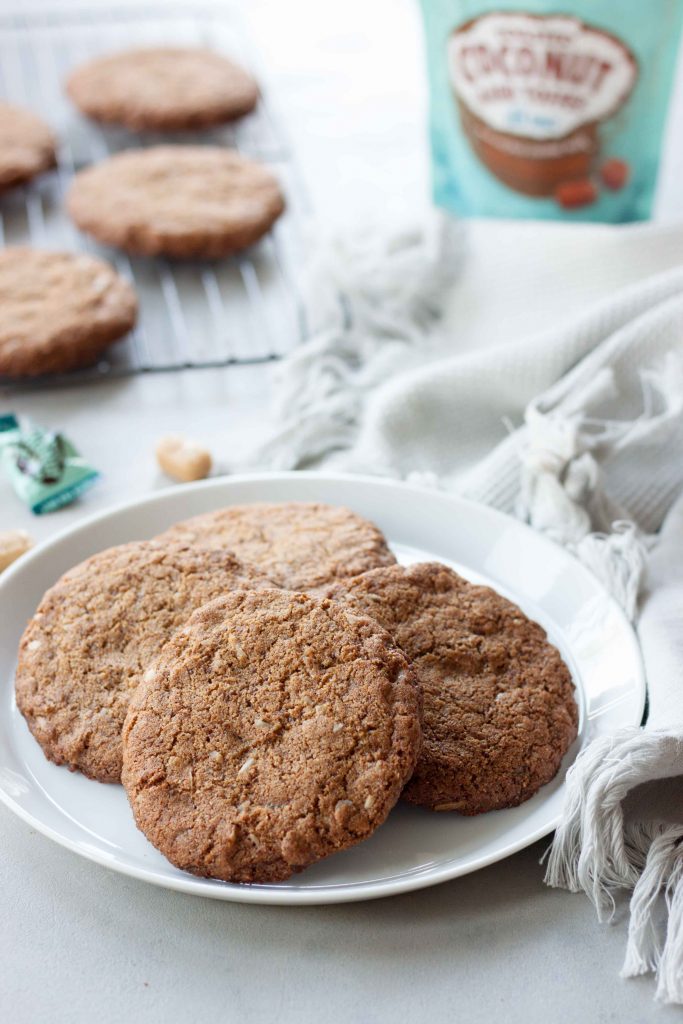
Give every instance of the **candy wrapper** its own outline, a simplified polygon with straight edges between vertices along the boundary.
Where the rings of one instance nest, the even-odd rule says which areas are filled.
[[[86,463],[73,446],[62,434],[49,431],[31,424],[21,425],[14,415],[0,416],[0,463],[19,497],[37,514],[53,511],[71,503],[96,481],[99,474]]]

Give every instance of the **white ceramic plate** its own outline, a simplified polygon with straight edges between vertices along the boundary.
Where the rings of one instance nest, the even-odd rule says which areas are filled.
[[[638,646],[626,618],[595,578],[568,554],[518,522],[489,509],[435,492],[375,479],[298,473],[231,478],[178,487],[93,517],[34,550],[0,577],[0,799],[34,828],[82,856],[126,874],[166,887],[219,899],[270,904],[316,904],[376,898],[427,886],[470,872],[508,856],[551,832],[559,819],[565,772],[587,740],[622,726],[639,725],[644,707],[645,684]],[[24,627],[47,587],[65,570],[104,547],[153,536],[179,519],[231,503],[313,500],[346,505],[380,525],[402,563],[432,559],[443,561],[477,582],[487,582],[516,601],[546,629],[572,669],[581,710],[580,733],[558,776],[523,806],[469,818],[399,805],[368,842],[323,861],[283,884],[243,886],[195,878],[172,867],[136,829],[122,787],[98,784],[49,763],[31,736],[14,702],[13,685],[16,649]]]

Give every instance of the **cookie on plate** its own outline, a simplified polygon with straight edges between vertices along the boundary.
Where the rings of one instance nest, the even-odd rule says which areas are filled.
[[[198,610],[151,665],[132,700],[125,723],[123,780],[138,827],[174,865],[199,875],[237,882],[276,882],[331,854],[363,840],[384,822],[414,768],[420,745],[419,694],[410,666],[385,632],[368,618],[349,615],[342,605],[280,590],[232,592]]]
[[[120,124],[133,131],[166,131],[202,129],[228,122],[248,114],[258,103],[259,89],[253,78],[236,63],[211,50],[191,47],[160,47],[131,50],[95,59],[77,68],[69,77],[66,84],[67,93],[84,114],[100,122]]]
[[[236,587],[267,585],[268,580],[227,553],[188,548],[180,544],[161,546],[151,542],[132,542],[100,552],[69,571],[47,592],[22,636],[15,687],[18,706],[49,760],[103,782],[119,782],[121,769],[121,732],[130,696],[141,675],[163,645],[200,605]]]
[[[76,174],[67,198],[67,208],[77,226],[100,241],[135,254],[152,256],[162,254],[177,258],[217,259],[253,244],[266,233],[284,210],[284,200],[278,181],[267,168],[229,149],[212,146],[171,145],[119,153]]]
[[[244,560],[257,566],[278,585],[293,590],[309,591],[378,567],[396,564],[396,560],[380,530],[372,523],[346,508],[318,503],[293,502],[280,504],[258,503],[221,508],[176,524],[157,539],[181,541],[217,549],[228,549]]]
[[[13,377],[33,376],[67,371],[90,365],[112,344],[132,328],[137,317],[137,301],[133,288],[104,261],[88,255],[34,249],[29,247],[10,247],[0,251],[0,307],[2,314],[0,325],[0,374]]]
[[[337,584],[330,595],[347,602],[356,611],[370,615],[393,636],[413,666],[424,695],[423,749],[415,771],[403,794],[406,800],[437,810],[452,810],[469,815],[520,804],[553,778],[576,735],[578,717],[571,676],[557,649],[549,642],[543,629],[525,616],[518,607],[489,588],[471,584],[440,563],[424,563],[405,568],[400,566],[375,570],[343,584]]]
[[[55,139],[51,129],[37,116],[28,110],[0,101],[0,192],[28,181],[37,175],[56,166]]]

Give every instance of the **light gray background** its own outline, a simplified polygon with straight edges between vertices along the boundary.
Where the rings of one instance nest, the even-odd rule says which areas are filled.
[[[612,926],[598,924],[586,898],[545,888],[539,863],[543,842],[494,867],[430,890],[367,904],[305,909],[267,908],[224,904],[160,890],[114,874],[57,847],[0,808],[0,1019],[17,1024],[41,1022],[287,1022],[505,1021],[514,1022],[638,1022],[681,1019],[681,1010],[654,1006],[650,980],[621,981],[618,977],[626,939],[623,907]],[[287,0],[252,0],[244,5],[290,129],[321,225],[347,224],[381,213],[385,221],[418,213],[427,203],[427,157],[421,40],[416,8],[410,0]],[[154,439],[169,431],[185,431],[209,443],[221,464],[264,431],[271,375],[265,368],[236,368],[144,378],[88,388],[0,397],[0,410],[13,409],[68,433],[105,476],[82,504],[36,520],[22,507],[5,481],[0,482],[0,529],[23,526],[40,539],[94,511],[161,485],[152,454]],[[679,227],[653,239],[646,228],[619,233],[600,228],[583,231],[524,225],[476,225],[472,232],[470,261],[451,305],[454,348],[490,344],[544,327],[635,276],[670,264],[683,249]],[[527,301],[529,280],[534,281],[534,306]]]

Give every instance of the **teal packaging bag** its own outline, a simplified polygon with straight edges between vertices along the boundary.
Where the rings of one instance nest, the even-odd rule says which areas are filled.
[[[683,0],[421,0],[425,27],[429,73],[434,194],[436,203],[460,215],[592,221],[615,223],[646,219],[651,216],[683,17]]]

